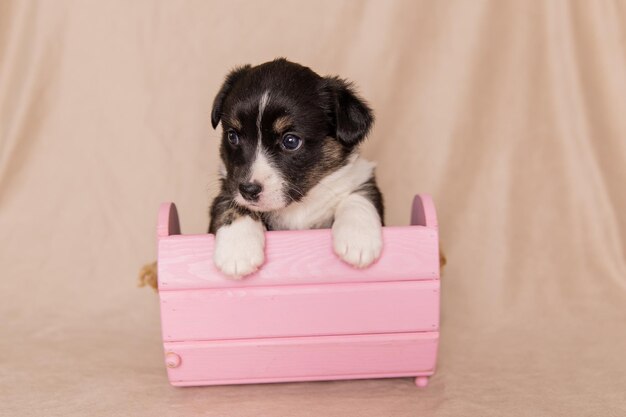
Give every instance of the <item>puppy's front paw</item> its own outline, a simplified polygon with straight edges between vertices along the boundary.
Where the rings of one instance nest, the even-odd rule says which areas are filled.
[[[333,234],[333,245],[335,253],[344,261],[351,265],[360,268],[365,268],[379,258],[382,250],[382,232],[380,227],[360,228],[353,224],[347,224],[335,223],[332,230]]]
[[[234,279],[239,279],[256,271],[264,263],[264,250],[265,242],[263,225],[259,222],[254,220],[247,216],[243,216],[229,225],[223,226],[218,229],[215,236],[214,263],[217,268],[225,274]]]

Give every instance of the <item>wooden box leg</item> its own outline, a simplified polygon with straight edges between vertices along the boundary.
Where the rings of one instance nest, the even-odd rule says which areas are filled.
[[[420,376],[415,378],[415,385],[420,388],[423,388],[427,386],[429,381],[429,378],[426,376]]]

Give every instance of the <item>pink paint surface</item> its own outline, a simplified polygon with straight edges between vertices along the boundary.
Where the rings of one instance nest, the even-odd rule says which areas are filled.
[[[169,379],[174,385],[200,385],[338,379],[415,376],[417,386],[425,386],[435,367],[439,324],[439,264],[437,219],[432,201],[428,195],[417,195],[414,200],[410,227],[383,227],[384,248],[380,259],[368,269],[358,270],[344,263],[332,252],[331,230],[266,232],[266,262],[257,273],[238,281],[227,279],[212,263],[213,235],[180,235],[178,216],[173,203],[163,203],[158,214],[159,286],[163,335]]]
[[[179,367],[167,368],[171,383],[201,381],[213,381],[217,384],[226,383],[240,383],[264,381],[310,380],[345,379],[341,376],[365,375],[363,377],[413,376],[433,374],[438,338],[438,332],[381,334],[261,339],[230,340],[209,342],[174,342],[165,344],[165,352],[174,352],[182,358]]]
[[[411,281],[323,285],[273,286],[269,287],[227,288],[187,291],[162,291],[161,298],[163,339],[169,341],[179,341],[323,335],[431,331],[438,330],[439,280]]]
[[[266,261],[259,271],[239,281],[234,281],[225,276],[214,266],[212,257],[214,242],[214,235],[177,235],[159,238],[159,290],[225,287],[239,287],[349,282],[373,282],[399,280],[430,280],[438,278],[438,238],[436,229],[424,227],[384,227],[383,232],[383,254],[377,262],[368,268],[359,270],[339,260],[332,250],[332,238],[330,229],[297,231],[278,231],[266,233]]]

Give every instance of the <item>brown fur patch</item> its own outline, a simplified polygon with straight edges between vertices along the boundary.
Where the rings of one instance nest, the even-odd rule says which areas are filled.
[[[293,123],[292,119],[288,116],[281,116],[276,119],[273,124],[273,128],[275,132],[280,134],[293,124]]]
[[[228,125],[235,129],[240,131],[241,130],[243,126],[240,120],[236,118],[232,117],[228,115],[224,115],[222,118],[223,122]]]
[[[324,177],[339,168],[346,163],[349,153],[349,151],[336,140],[330,137],[325,137],[322,150],[323,156],[317,165],[313,166],[307,173],[306,178],[303,179],[302,189],[309,191],[308,190],[319,182]]]
[[[340,163],[345,161],[346,152],[343,146],[336,140],[332,138],[328,137],[325,140],[323,150],[324,158],[324,162],[328,161],[329,164],[334,167],[339,167]]]

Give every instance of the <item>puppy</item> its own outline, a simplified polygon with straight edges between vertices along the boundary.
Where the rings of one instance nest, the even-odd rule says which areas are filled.
[[[213,129],[221,122],[223,134],[220,149],[222,164],[220,171],[221,190],[211,206],[209,233],[215,233],[214,265],[229,277],[239,278],[256,271],[264,262],[265,230],[332,228],[334,252],[345,262],[359,268],[368,266],[380,256],[382,248],[383,200],[375,181],[374,164],[358,156],[358,146],[366,137],[374,121],[372,111],[364,100],[356,94],[350,83],[336,77],[322,77],[307,67],[280,58],[254,67],[247,65],[231,71],[214,100],[211,116]]]

